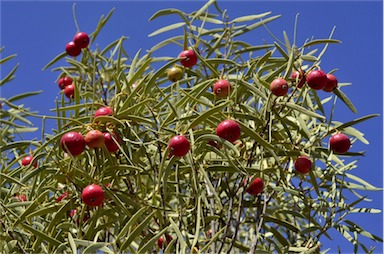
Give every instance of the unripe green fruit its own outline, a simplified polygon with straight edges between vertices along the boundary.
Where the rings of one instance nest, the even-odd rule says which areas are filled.
[[[184,73],[183,69],[177,66],[175,66],[168,70],[167,75],[168,79],[173,82],[175,82],[182,79],[184,74]]]

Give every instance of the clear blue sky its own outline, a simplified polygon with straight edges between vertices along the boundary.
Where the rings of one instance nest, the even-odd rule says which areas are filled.
[[[340,82],[351,82],[352,86],[345,88],[345,92],[358,109],[358,114],[351,113],[340,100],[334,119],[345,122],[371,113],[378,113],[382,115],[356,126],[370,142],[369,147],[357,141],[353,146],[352,151],[366,151],[366,156],[359,159],[359,167],[352,172],[376,186],[383,187],[383,8],[383,1],[261,1],[219,1],[220,7],[228,9],[231,18],[243,15],[256,14],[271,10],[274,14],[282,14],[281,18],[267,25],[280,39],[284,29],[292,39],[294,21],[296,14],[300,12],[298,30],[298,44],[302,44],[307,37],[327,38],[333,26],[337,27],[334,37],[342,41],[342,44],[331,45],[324,57],[321,66],[326,72],[338,67],[336,74]],[[64,50],[65,44],[72,39],[76,29],[72,14],[72,1],[1,1],[1,46],[5,46],[4,56],[16,53],[18,55],[16,59],[2,67],[2,77],[18,62],[20,66],[15,80],[1,89],[1,97],[7,97],[27,91],[44,90],[42,94],[23,101],[34,111],[51,115],[50,109],[54,107],[54,100],[59,91],[55,80],[58,74],[50,71],[42,71],[42,67]],[[160,41],[161,37],[146,37],[158,28],[172,23],[172,19],[161,18],[148,23],[148,18],[159,9],[170,8],[177,8],[187,12],[196,10],[202,6],[205,1],[111,1],[99,2],[79,1],[76,8],[80,30],[90,33],[94,30],[101,15],[106,14],[115,6],[116,10],[110,21],[99,36],[96,43],[102,47],[124,35],[129,37],[126,43],[127,50],[132,55],[139,49],[148,49]],[[349,217],[359,222],[362,227],[382,237],[383,214],[363,215]],[[348,243],[333,230],[334,241],[324,241],[325,248],[332,248],[331,253],[336,252],[338,243],[342,246],[343,254],[351,250]],[[274,40],[260,28],[245,40],[251,43],[260,44],[264,38],[268,43]],[[383,208],[383,192],[369,192],[367,196],[375,201],[363,204],[367,207]],[[176,56],[178,52],[164,52],[170,56]],[[376,253],[382,253],[383,247],[378,245]],[[36,126],[40,125],[40,121],[35,121]],[[34,134],[39,138],[39,132]]]

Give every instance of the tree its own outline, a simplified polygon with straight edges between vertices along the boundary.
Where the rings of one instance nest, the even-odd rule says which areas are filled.
[[[35,93],[28,93],[3,101],[8,108],[2,111],[2,160],[1,222],[4,234],[1,240],[2,252],[62,252],[66,251],[145,252],[153,251],[176,252],[294,252],[318,252],[329,228],[335,228],[355,246],[355,250],[371,251],[357,240],[360,235],[382,243],[380,238],[365,231],[346,217],[351,213],[380,211],[355,207],[366,198],[359,195],[358,190],[380,190],[350,173],[357,165],[354,159],[363,153],[352,151],[334,152],[327,142],[334,133],[345,133],[352,142],[367,142],[354,125],[377,115],[370,115],[343,123],[333,120],[332,111],[327,113],[323,105],[332,100],[334,108],[338,98],[352,110],[357,110],[342,91],[343,83],[331,92],[314,89],[312,81],[299,85],[303,79],[321,68],[320,62],[329,44],[339,43],[332,35],[322,40],[309,40],[303,45],[297,45],[284,33],[284,42],[277,40],[272,44],[254,45],[240,40],[243,35],[279,18],[268,13],[233,18],[214,1],[210,1],[199,10],[190,14],[174,9],[161,10],[153,15],[150,21],[171,14],[180,21],[152,32],[151,37],[173,30],[179,35],[161,41],[146,52],[139,51],[131,56],[124,47],[124,36],[102,49],[91,47],[114,11],[101,19],[95,31],[90,34],[90,46],[81,50],[81,55],[71,58],[65,51],[46,65],[45,70],[60,62],[64,64],[52,69],[58,73],[58,78],[69,77],[73,80],[74,95],[67,99],[63,92],[55,107],[56,116],[40,116],[12,102]],[[53,117],[57,120],[57,129],[38,142],[18,139],[11,135],[22,130],[31,131],[15,123],[16,119],[28,124],[26,116]],[[61,142],[68,132],[76,132],[86,137],[90,130],[102,131],[105,143],[99,148],[91,149],[87,139],[78,141],[75,154],[69,141]],[[38,167],[18,165],[28,149],[38,163]],[[216,129],[225,120],[230,120],[233,128],[240,128],[240,138],[234,138],[235,130]],[[102,186],[103,192],[89,198],[88,185]],[[159,56],[158,51],[164,47],[173,48],[173,56]],[[296,163],[299,157],[311,166],[302,172]],[[345,198],[349,191],[358,198],[351,202]],[[94,115],[102,107],[109,107],[112,111]],[[188,49],[189,62],[178,53]],[[321,99],[321,93],[329,93],[329,98]],[[0,85],[13,77],[14,70]],[[15,198],[25,194],[27,201]],[[293,79],[290,74],[303,71]],[[250,187],[256,178],[258,187]],[[101,199],[102,205],[93,207]]]

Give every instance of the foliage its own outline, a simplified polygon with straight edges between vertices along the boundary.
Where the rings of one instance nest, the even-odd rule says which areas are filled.
[[[241,40],[242,36],[279,18],[269,12],[231,19],[227,10],[221,10],[215,1],[211,0],[196,12],[188,13],[175,9],[160,10],[152,16],[151,21],[171,14],[180,21],[154,31],[150,37],[172,31],[178,35],[163,40],[144,53],[140,50],[131,56],[124,47],[125,36],[117,39],[104,48],[94,48],[92,44],[77,58],[66,57],[65,52],[53,59],[44,69],[48,69],[58,63],[64,65],[52,68],[60,77],[67,76],[73,78],[76,89],[73,101],[62,96],[55,106],[57,129],[52,133],[45,133],[39,142],[17,139],[14,134],[34,130],[18,123],[30,124],[25,115],[34,115],[14,101],[36,93],[30,93],[2,100],[9,109],[2,109],[1,222],[2,231],[1,252],[31,252],[56,253],[81,251],[85,253],[97,251],[141,253],[159,251],[156,242],[160,236],[172,235],[172,240],[165,247],[164,253],[184,252],[315,253],[319,251],[322,237],[330,237],[327,231],[333,227],[355,246],[355,251],[372,251],[358,241],[360,235],[382,243],[380,238],[366,231],[347,218],[350,213],[379,213],[378,209],[356,208],[366,197],[359,195],[358,190],[380,190],[352,174],[361,152],[334,153],[327,147],[330,134],[340,131],[352,137],[352,142],[369,143],[353,125],[376,116],[370,115],[343,123],[333,120],[332,113],[325,112],[324,105],[330,101],[335,108],[338,97],[355,113],[355,107],[342,90],[344,83],[322,100],[318,92],[306,86],[300,89],[296,86],[297,80],[290,78],[292,71],[303,69],[307,72],[318,67],[329,44],[340,42],[331,37],[320,40],[309,40],[303,45],[295,45],[284,31],[284,42],[277,40],[271,44],[254,45]],[[122,139],[117,153],[109,153],[105,146],[101,149],[87,149],[79,157],[67,156],[60,147],[60,138],[65,132],[76,131],[85,134],[92,129],[117,133]],[[174,83],[167,79],[167,70],[179,63],[178,53],[187,48],[193,49],[198,55],[198,64],[192,68],[184,68],[184,78]],[[104,187],[106,198],[104,205],[96,208],[87,207],[81,200],[81,190],[93,182]],[[215,127],[224,119],[232,119],[240,124],[242,132],[239,142],[231,143],[215,136]],[[186,135],[191,144],[191,149],[187,156],[180,158],[169,156],[167,145],[170,138],[178,134]],[[276,97],[269,90],[269,83],[279,76],[291,82],[288,96]],[[225,98],[216,98],[211,90],[215,82],[221,78],[230,80],[234,90]],[[310,156],[315,163],[309,175],[301,175],[294,170],[294,161],[300,155]],[[261,177],[265,183],[261,194],[252,197],[245,191],[251,177]],[[19,166],[20,160],[33,145],[32,154],[38,162],[38,168]],[[90,35],[92,43],[111,16],[113,11],[102,17],[95,31]],[[95,111],[102,106],[110,106],[115,113],[111,116],[93,117]],[[158,52],[165,46],[175,53],[170,56],[159,56]],[[17,67],[2,81],[1,85],[11,80]],[[25,194],[29,200],[20,202],[14,195]],[[346,199],[347,192],[357,197],[352,202]],[[55,200],[65,192],[70,194],[60,201]],[[68,214],[74,209],[78,211],[73,218]],[[209,145],[210,140],[218,143],[217,147]]]

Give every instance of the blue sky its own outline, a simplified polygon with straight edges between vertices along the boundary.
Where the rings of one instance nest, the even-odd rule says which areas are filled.
[[[218,1],[221,8],[226,8],[231,18],[239,16],[272,11],[273,15],[282,14],[281,18],[269,24],[268,28],[281,39],[284,29],[292,39],[295,16],[299,12],[298,37],[298,44],[302,44],[306,38],[314,36],[315,39],[327,38],[332,28],[336,26],[335,38],[341,40],[341,44],[330,46],[321,64],[323,70],[328,71],[338,67],[336,74],[340,82],[351,82],[352,86],[343,89],[358,109],[358,114],[353,114],[340,100],[335,113],[335,119],[344,122],[373,113],[379,113],[381,116],[355,126],[371,141],[369,147],[357,141],[353,146],[354,151],[366,151],[366,156],[359,159],[358,168],[352,172],[376,186],[383,187],[383,12],[383,3],[379,1],[252,1]],[[59,73],[41,70],[54,57],[64,51],[65,44],[72,39],[76,31],[72,13],[72,1],[1,1],[1,46],[6,46],[3,56],[17,53],[18,57],[2,67],[2,77],[17,63],[21,63],[15,80],[1,89],[1,98],[29,91],[44,90],[42,94],[23,101],[27,106],[41,114],[53,115],[50,109],[54,107],[54,100],[58,94],[59,90],[55,81]],[[81,30],[90,33],[95,29],[101,15],[107,14],[113,7],[117,7],[114,14],[99,36],[96,42],[101,48],[124,35],[129,37],[125,45],[131,56],[139,49],[147,50],[161,40],[161,36],[148,38],[147,35],[162,26],[173,23],[171,18],[162,18],[149,22],[148,18],[159,9],[170,8],[177,8],[187,12],[199,9],[205,1],[99,1],[95,2],[85,1],[78,1],[76,7],[78,22]],[[382,235],[383,214],[369,215],[364,214],[350,219],[358,221],[362,227],[378,235]],[[262,28],[244,40],[260,45],[264,39],[269,42],[274,41]],[[368,197],[375,201],[364,205],[367,207],[383,208],[383,192],[370,192]],[[335,241],[324,241],[325,248],[330,247],[335,251],[338,244],[343,245],[343,250],[349,250],[347,242],[334,231]],[[163,52],[169,56],[176,56],[176,52]],[[382,253],[382,246],[377,246],[377,253]],[[48,129],[54,128],[53,123],[48,123]],[[36,126],[41,125],[40,121],[35,121]],[[38,138],[40,133],[34,133]]]

